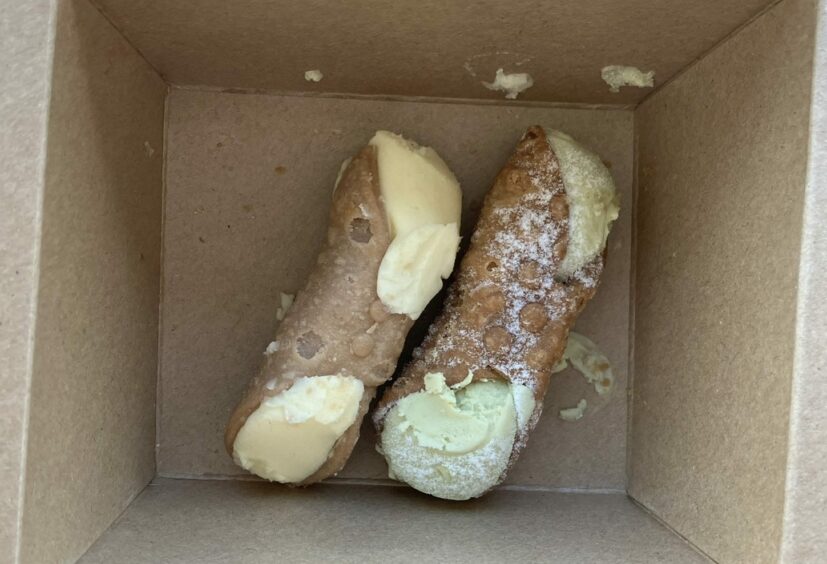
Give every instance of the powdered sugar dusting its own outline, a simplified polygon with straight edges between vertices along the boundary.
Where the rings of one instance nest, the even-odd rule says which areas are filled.
[[[526,331],[521,327],[520,313],[525,306],[531,303],[544,303],[546,296],[555,286],[553,274],[559,260],[554,257],[554,246],[565,228],[553,221],[548,210],[554,191],[547,189],[552,186],[537,172],[529,176],[536,191],[523,195],[515,205],[494,209],[493,215],[506,229],[498,232],[486,247],[487,254],[497,259],[503,267],[494,281],[502,290],[505,296],[504,327],[514,339],[511,349],[515,354],[508,355],[508,359],[494,364],[497,369],[509,377],[511,381],[533,388],[536,383],[532,371],[526,364],[526,353],[538,343],[537,334]],[[537,264],[540,274],[538,287],[533,290],[513,275],[529,261]],[[551,319],[560,317],[550,302],[546,306]]]
[[[424,347],[414,351],[414,358],[424,365],[466,366],[474,372],[490,366],[511,381],[536,391],[539,371],[528,364],[529,353],[540,344],[541,334],[524,330],[519,316],[525,305],[537,303],[544,305],[549,320],[566,323],[573,308],[573,291],[568,282],[557,280],[555,276],[564,257],[567,234],[566,218],[555,218],[552,201],[566,196],[558,162],[549,149],[522,155],[518,152],[509,164],[522,175],[499,182],[487,202],[462,269],[479,262],[496,266],[483,272],[465,272],[449,292],[448,304],[465,302],[465,307],[447,307],[440,323],[432,325]],[[471,356],[451,353],[468,349],[468,343],[482,343],[484,328],[468,322],[463,312],[476,296],[488,292],[502,292],[505,307],[498,321],[513,338],[506,354],[492,354],[483,347],[475,347],[481,354]],[[600,269],[590,265],[576,272],[570,279],[588,288],[596,286]],[[538,277],[530,284],[521,279],[519,274],[526,265],[534,265]],[[496,194],[513,188],[514,183],[520,183],[517,194]],[[471,280],[477,282],[475,286],[468,287]]]

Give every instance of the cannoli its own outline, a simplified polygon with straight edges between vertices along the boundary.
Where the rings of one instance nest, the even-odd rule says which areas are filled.
[[[452,271],[459,240],[461,192],[454,175],[433,149],[422,147],[391,133],[380,130],[358,154],[344,163],[335,187],[326,240],[313,271],[278,327],[274,340],[267,348],[263,365],[230,417],[225,434],[225,448],[239,465],[262,478],[283,483],[306,485],[336,474],[346,462],[358,438],[360,423],[377,388],[392,375],[409,329]]]
[[[398,380],[384,393],[373,415],[379,438],[378,448],[388,462],[390,476],[436,497],[459,500],[480,496],[503,480],[519,455],[538,420],[553,369],[562,358],[570,328],[596,290],[604,265],[604,252],[609,229],[618,214],[617,194],[610,173],[596,155],[563,133],[537,126],[529,128],[487,195],[477,225],[442,312]]]

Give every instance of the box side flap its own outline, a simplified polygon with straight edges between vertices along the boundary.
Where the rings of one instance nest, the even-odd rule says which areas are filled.
[[[34,563],[74,560],[104,530],[154,474],[155,402],[161,223],[162,142],[165,84],[86,0],[72,0],[58,4],[52,94],[49,115],[38,298],[30,410],[21,560]]]
[[[785,0],[642,104],[635,114],[639,149],[635,345],[630,470],[630,493],[717,561],[775,562],[781,537],[790,395],[795,335],[796,294],[806,165],[815,3],[809,0]]]
[[[532,491],[501,491],[471,502],[449,502],[424,496],[407,488],[323,485],[301,490],[248,482],[173,480],[161,480],[149,486],[119,520],[81,560],[82,564],[118,562],[122,564],[225,561],[243,564],[273,561],[298,563],[335,562],[351,563],[376,562],[448,562],[466,564],[482,562],[574,562],[702,564],[708,561],[621,494],[566,494]]]
[[[648,93],[648,89],[626,88],[612,94],[600,75],[606,65],[633,65],[645,71],[655,71],[655,81],[661,84],[772,2],[768,0],[623,0],[581,0],[577,2],[537,2],[533,0],[454,2],[427,0],[416,2],[299,2],[284,0],[137,2],[126,0],[96,0],[122,31],[172,84],[214,87],[378,95],[494,99],[503,100],[504,93],[486,89],[482,82],[492,82],[499,67],[507,73],[530,73],[535,84],[518,97],[522,100],[586,103],[635,104]],[[321,82],[307,82],[304,72],[319,69],[323,75]]]

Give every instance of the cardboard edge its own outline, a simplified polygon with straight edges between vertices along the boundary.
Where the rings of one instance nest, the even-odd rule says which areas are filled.
[[[795,331],[796,337],[793,366],[787,467],[782,535],[779,560],[786,563],[816,562],[827,553],[827,540],[823,533],[827,520],[827,412],[823,409],[827,402],[827,348],[823,345],[827,332],[827,281],[823,275],[827,270],[827,2],[818,2],[810,115],[809,154],[805,187]]]
[[[107,11],[103,9],[98,0],[87,0],[90,5],[96,10],[121,37],[143,60],[163,82],[169,85],[169,83],[164,75],[160,70],[156,64],[154,64],[123,30],[121,25],[111,18]]]
[[[76,562],[82,562],[86,556],[105,535],[119,524],[133,507],[134,502],[149,488],[154,485],[158,477],[156,476],[141,488],[131,494],[124,505],[122,510],[111,522],[85,550],[78,558]],[[21,564],[23,563],[14,563]]]
[[[627,367],[627,386],[625,390],[627,407],[626,422],[626,450],[625,473],[626,493],[635,503],[639,503],[629,490],[630,479],[632,471],[631,461],[633,454],[633,425],[634,406],[635,356],[636,314],[637,298],[637,256],[638,220],[637,216],[639,188],[639,117],[636,110],[632,117],[632,141],[633,145],[631,223],[630,243],[629,300]]]
[[[155,380],[155,404],[154,409],[155,425],[154,464],[155,475],[158,476],[158,462],[160,454],[160,446],[163,389],[162,384],[163,334],[163,312],[164,294],[166,225],[167,175],[169,140],[169,117],[170,95],[174,87],[164,80],[163,76],[159,74],[158,76],[166,83],[166,91],[164,99],[162,142],[163,157],[161,175],[161,210],[159,269],[158,316],[157,339],[157,356]]]
[[[274,89],[237,87],[220,87],[208,85],[192,84],[184,84],[167,82],[171,89],[187,91],[247,95],[260,95],[276,97],[290,97],[382,101],[445,104],[468,106],[499,106],[513,108],[542,108],[588,110],[634,111],[638,104],[585,103],[529,100],[509,100],[478,98],[462,98],[454,97],[365,94],[342,92],[286,91]]]
[[[692,542],[650,508],[639,500],[635,498],[630,494],[627,494],[628,499],[652,519],[658,523],[675,536],[683,541],[688,546],[711,564],[717,564],[715,560],[698,546]]]

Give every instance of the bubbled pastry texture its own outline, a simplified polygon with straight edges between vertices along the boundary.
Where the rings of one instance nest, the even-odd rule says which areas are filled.
[[[352,376],[363,381],[365,389],[356,419],[335,444],[326,462],[301,484],[313,483],[336,473],[344,466],[358,438],[360,424],[378,387],[392,375],[406,336],[413,322],[408,316],[388,313],[376,295],[376,282],[379,266],[391,240],[388,223],[381,200],[375,147],[366,146],[345,166],[334,192],[326,242],[317,259],[317,265],[277,330],[271,354],[267,354],[258,375],[252,380],[244,397],[231,416],[225,435],[225,447],[232,456],[236,434],[263,400],[287,390],[297,378],[330,375]]]

